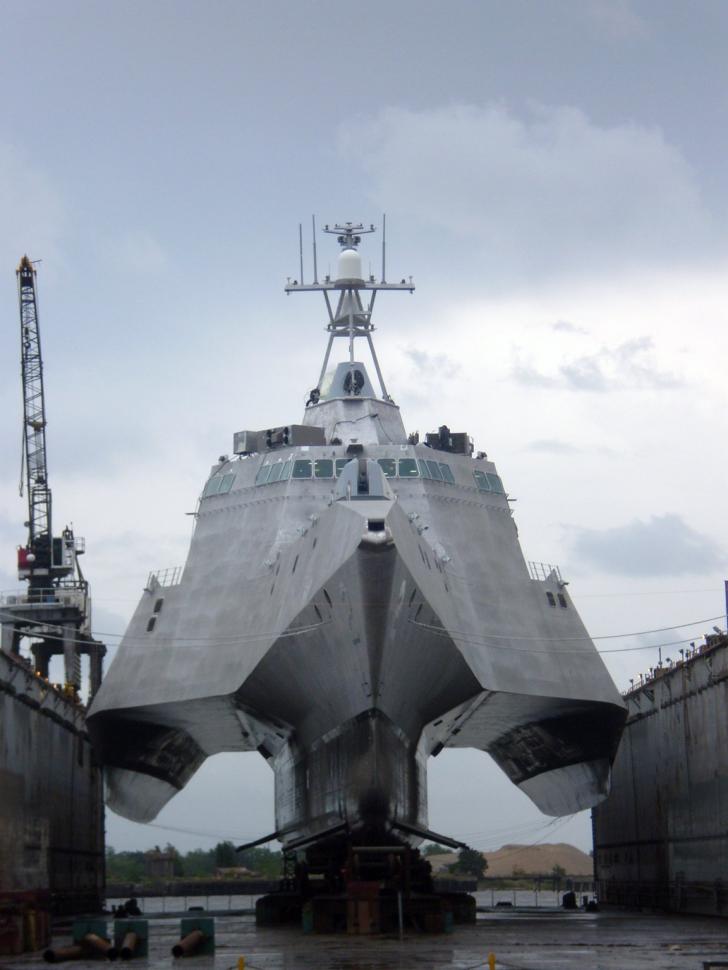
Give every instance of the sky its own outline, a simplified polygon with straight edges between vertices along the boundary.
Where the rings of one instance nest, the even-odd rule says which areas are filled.
[[[389,278],[414,277],[415,295],[387,294],[378,303],[376,345],[388,386],[410,430],[465,429],[496,463],[512,499],[525,558],[559,564],[591,635],[603,656],[619,688],[724,620],[723,579],[728,575],[726,358],[728,350],[728,5],[717,0],[507,0],[347,2],[128,0],[124,3],[27,1],[0,4],[0,473],[0,590],[15,590],[14,558],[26,515],[18,490],[22,425],[15,269],[22,253],[36,259],[46,383],[49,467],[57,527],[70,520],[88,543],[84,567],[92,586],[95,631],[111,645],[118,642],[150,570],[184,563],[195,505],[212,461],[231,450],[234,431],[297,422],[318,375],[325,344],[323,307],[314,296],[283,296],[285,278],[298,275],[298,223],[350,221],[386,222]],[[184,850],[226,838],[251,839],[273,830],[272,774],[258,755],[217,755],[148,827],[107,814],[107,841],[118,850],[171,842]],[[486,850],[508,842],[565,841],[590,848],[589,813],[556,822],[541,815],[481,752],[447,751],[429,765],[430,826]],[[319,268],[334,264],[336,247],[319,238]],[[365,265],[379,266],[379,240],[362,246]]]

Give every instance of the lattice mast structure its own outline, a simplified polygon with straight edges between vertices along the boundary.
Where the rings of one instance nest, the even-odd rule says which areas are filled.
[[[31,587],[50,586],[53,566],[52,517],[52,499],[48,481],[46,438],[46,419],[43,369],[36,289],[36,270],[26,254],[21,260],[17,270],[21,335],[21,366],[23,397],[23,440],[24,462],[23,477],[28,497],[28,538],[26,548],[19,550],[19,573],[25,573]],[[21,495],[24,486],[21,480]]]
[[[341,249],[339,260],[339,277],[334,281],[327,275],[321,283],[318,278],[317,255],[315,240],[316,227],[313,219],[313,283],[307,284],[303,282],[303,253],[301,241],[300,280],[289,280],[285,288],[286,294],[297,292],[322,292],[326,303],[329,338],[317,386],[311,393],[312,404],[319,400],[335,337],[342,337],[348,340],[349,362],[352,368],[352,382],[354,377],[355,338],[361,337],[366,339],[379,382],[383,399],[388,402],[392,401],[385,384],[372,338],[374,328],[372,318],[376,294],[380,291],[397,290],[413,293],[415,288],[412,279],[390,284],[386,280],[386,217],[384,217],[382,231],[382,255],[381,278],[378,282],[371,273],[365,280],[358,248],[362,235],[376,232],[375,226],[350,223],[325,225],[323,232],[336,236]],[[330,295],[334,291],[338,291],[337,306],[333,308]],[[361,294],[370,293],[365,305]]]
[[[91,661],[89,695],[93,696],[101,681],[105,646],[92,638],[88,586],[77,559],[84,550],[84,540],[74,536],[73,529],[67,526],[54,538],[52,524],[52,498],[48,480],[45,395],[35,268],[26,254],[16,270],[19,301],[23,403],[23,464],[20,491],[27,490],[28,513],[26,545],[18,547],[18,578],[28,582],[27,594],[4,596],[0,602],[1,650],[19,655],[22,639],[29,638],[37,674],[48,678],[50,658],[63,655],[65,685],[75,696],[80,688],[80,655],[88,655]]]

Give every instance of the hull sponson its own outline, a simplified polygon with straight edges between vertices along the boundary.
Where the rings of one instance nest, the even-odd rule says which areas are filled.
[[[229,494],[203,498],[181,582],[148,586],[90,712],[89,729],[107,768],[112,807],[131,818],[150,819],[208,756],[223,751],[260,751],[275,771],[277,824],[289,841],[344,820],[352,829],[370,824],[371,817],[426,826],[425,765],[427,756],[448,747],[473,747],[491,753],[503,770],[546,813],[565,814],[595,803],[608,792],[609,773],[625,714],[624,705],[556,573],[536,581],[529,576],[505,495],[477,491],[472,469],[495,471],[493,464],[402,443],[365,445],[367,459],[435,458],[449,462],[453,483],[411,479],[389,480],[387,488],[370,498],[348,501],[335,480],[285,480],[261,488],[254,483],[262,464],[279,456],[257,455],[229,464],[237,476]],[[345,445],[281,449],[280,458],[347,458]],[[357,400],[356,408],[369,414],[374,429],[377,403]]]

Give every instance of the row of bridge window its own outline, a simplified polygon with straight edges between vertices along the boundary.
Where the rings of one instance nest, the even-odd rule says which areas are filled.
[[[286,460],[261,465],[254,482],[257,486],[295,479],[330,479],[339,477],[343,469],[352,458],[328,459],[290,458]],[[451,484],[456,484],[449,464],[429,459],[401,458],[379,458],[378,463],[386,477],[404,479],[419,478]],[[473,470],[473,477],[479,491],[503,494],[504,488],[498,475],[480,470]],[[225,494],[231,490],[236,476],[232,473],[210,478],[203,492],[202,498]]]

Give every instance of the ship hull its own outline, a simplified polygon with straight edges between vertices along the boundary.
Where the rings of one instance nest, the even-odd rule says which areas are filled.
[[[422,537],[418,523],[391,494],[360,502],[336,501],[319,511],[302,535],[280,546],[260,576],[249,579],[236,616],[227,601],[228,626],[215,628],[218,660],[211,673],[225,671],[224,684],[211,685],[209,656],[204,666],[193,635],[187,648],[189,678],[154,703],[156,683],[147,677],[136,685],[118,683],[113,695],[97,698],[89,724],[107,768],[110,807],[134,818],[149,819],[188,780],[205,757],[221,750],[258,750],[275,774],[276,831],[286,845],[342,827],[374,839],[388,832],[427,828],[426,760],[446,747],[476,747],[488,753],[543,811],[556,815],[577,811],[604,797],[625,711],[605,683],[594,678],[596,656],[574,611],[570,611],[563,641],[539,635],[539,611],[529,609],[529,598],[543,598],[543,588],[522,571],[521,638],[513,638],[511,606],[494,599],[486,616],[472,590]],[[148,647],[142,632],[155,602],[164,597],[167,616],[177,610],[191,632],[195,584],[209,582],[192,558],[179,586],[149,588],[127,635],[127,655]],[[246,632],[252,623],[263,629],[280,626],[261,640]],[[262,616],[246,624],[246,605],[255,604]],[[221,614],[210,610],[208,624]],[[568,662],[570,678],[561,676]]]

